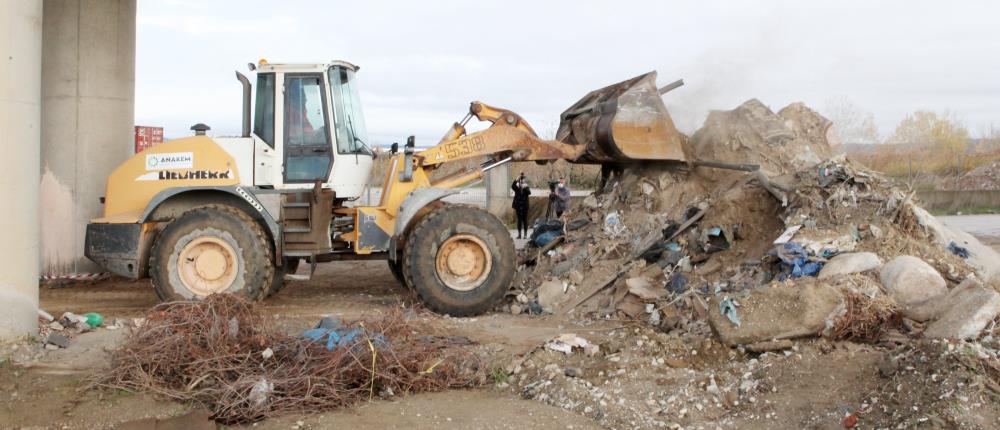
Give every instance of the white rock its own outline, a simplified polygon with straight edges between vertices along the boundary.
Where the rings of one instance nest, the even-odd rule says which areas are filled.
[[[941,297],[947,293],[946,283],[939,273],[931,266],[919,258],[911,256],[899,256],[884,265],[879,274],[881,284],[893,299],[904,308],[919,305],[929,300]]]
[[[880,267],[883,262],[876,254],[869,252],[858,252],[856,253],[846,253],[838,255],[829,260],[820,272],[817,278],[824,279],[844,275],[874,270]]]

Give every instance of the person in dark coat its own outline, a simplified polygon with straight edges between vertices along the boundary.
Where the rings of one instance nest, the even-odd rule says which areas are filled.
[[[563,213],[569,209],[569,205],[571,194],[566,184],[565,178],[560,178],[558,183],[550,195],[550,199],[552,202],[557,219],[561,217]]]
[[[531,192],[523,171],[512,184],[511,188],[514,193],[512,204],[517,220],[518,238],[519,239],[528,237],[528,223],[529,199]]]

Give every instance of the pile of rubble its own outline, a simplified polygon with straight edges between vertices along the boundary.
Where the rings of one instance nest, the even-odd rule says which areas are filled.
[[[949,190],[1000,190],[1000,161],[995,161],[976,168],[960,176],[944,178],[938,181],[938,189]]]
[[[772,351],[788,353],[799,345],[793,339],[818,337],[832,341],[853,341],[885,348],[900,348],[923,339],[975,340],[996,329],[1000,305],[1000,254],[967,234],[949,229],[917,205],[912,192],[905,192],[883,177],[842,157],[831,157],[830,122],[802,104],[793,104],[775,113],[754,99],[730,111],[711,113],[704,126],[687,140],[685,151],[693,159],[759,165],[761,169],[751,173],[672,164],[635,166],[624,169],[570,212],[561,231],[521,253],[519,270],[507,309],[512,313],[557,314],[579,321],[618,320],[639,328],[617,333],[627,342],[650,338],[652,332],[670,336],[667,345],[715,345],[736,355],[751,354],[753,362]],[[563,355],[542,349],[522,358],[509,369],[524,395],[591,415],[607,425],[662,426],[672,422],[695,422],[683,416],[715,407],[729,409],[752,400],[754,378],[742,377],[723,381],[706,374],[692,376],[702,390],[715,386],[713,401],[680,404],[680,394],[620,388],[610,393],[590,381],[603,379],[607,385],[627,367],[618,363],[627,356],[656,367],[671,356],[669,348],[640,354],[649,347],[616,348],[615,333],[610,341],[591,346],[591,354],[575,353],[578,358],[558,359]],[[721,361],[709,373],[731,366],[753,368],[747,360]],[[622,403],[624,396],[650,394],[649,401]],[[587,380],[572,375],[596,373]],[[565,381],[556,389],[550,386],[557,379]],[[518,376],[527,366],[534,372]],[[986,361],[998,365],[995,354]]]
[[[874,172],[866,171],[844,158],[829,159],[828,121],[801,104],[792,104],[776,114],[754,99],[731,111],[711,113],[704,127],[690,138],[685,150],[696,158],[735,163],[755,162],[761,169],[753,173],[672,165],[627,168],[571,213],[562,239],[524,251],[511,310],[571,315],[575,317],[620,317],[643,320],[666,331],[681,328],[698,331],[706,322],[725,344],[733,345],[817,335],[846,339],[876,340],[887,329],[902,329],[935,337],[972,338],[1000,313],[1000,296],[994,288],[1000,278],[998,254],[967,234],[951,231],[914,203],[913,197]]]

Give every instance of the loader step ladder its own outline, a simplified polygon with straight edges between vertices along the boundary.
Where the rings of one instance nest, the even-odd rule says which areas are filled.
[[[333,191],[320,189],[307,192],[300,192],[283,194],[281,208],[282,246],[282,258],[302,258],[309,262],[310,266],[308,274],[286,274],[284,279],[293,280],[309,280],[315,270],[317,254],[332,252],[332,241],[330,233],[330,225],[332,217],[332,207],[334,196]]]

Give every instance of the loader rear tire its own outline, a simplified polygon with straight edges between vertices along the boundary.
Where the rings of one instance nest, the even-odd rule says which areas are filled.
[[[426,304],[432,310],[454,316],[467,316],[481,314],[495,305],[507,292],[514,277],[515,265],[514,243],[506,227],[494,216],[483,210],[469,206],[445,205],[430,212],[416,224],[407,238],[402,261],[404,278],[408,284]]]
[[[257,222],[241,210],[228,206],[212,205],[192,209],[169,224],[154,242],[151,252],[149,271],[157,294],[162,301],[197,300],[215,293],[228,293],[240,295],[250,300],[259,300],[267,293],[275,275],[270,242],[266,234]]]

